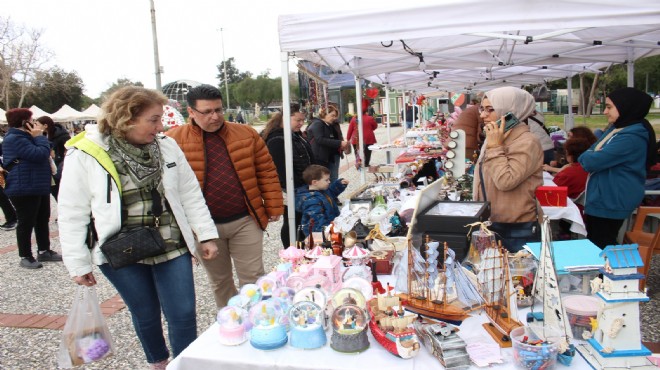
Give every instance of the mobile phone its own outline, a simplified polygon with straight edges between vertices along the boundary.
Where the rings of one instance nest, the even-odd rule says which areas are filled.
[[[505,121],[505,125],[504,132],[508,131],[514,127],[520,122],[516,116],[511,112],[507,112],[504,117]],[[501,124],[501,119],[496,122],[498,126]]]
[[[23,121],[22,125],[24,129],[28,130],[29,132],[33,127],[34,125],[29,121]]]

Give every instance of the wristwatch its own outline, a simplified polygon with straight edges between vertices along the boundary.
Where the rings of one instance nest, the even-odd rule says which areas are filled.
[[[200,244],[216,240],[217,239],[206,239],[208,240],[204,240],[199,242]]]

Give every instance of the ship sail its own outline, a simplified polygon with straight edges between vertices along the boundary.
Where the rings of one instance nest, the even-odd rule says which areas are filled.
[[[561,300],[554,262],[550,224],[549,218],[544,216],[541,232],[542,233],[541,250],[539,257],[539,265],[534,282],[533,291],[536,298],[542,302],[544,326],[555,327],[564,333],[565,340],[560,345],[560,352],[564,352],[568,349],[572,335],[570,324]]]

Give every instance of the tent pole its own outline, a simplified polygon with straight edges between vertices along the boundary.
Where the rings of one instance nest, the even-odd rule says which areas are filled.
[[[402,126],[403,124],[404,139],[407,132],[407,109],[406,94],[405,89],[402,89],[401,94],[402,98],[402,102],[403,108],[402,106],[403,119]]]
[[[634,51],[633,47],[628,47],[627,50],[628,57],[627,58],[627,87],[634,87]]]
[[[390,120],[389,118],[390,106],[390,97],[389,92],[390,94],[389,88],[385,87],[385,100],[383,105],[384,115],[386,117],[387,131],[387,140],[388,144],[391,144]],[[381,122],[382,124],[382,119]],[[389,164],[389,159],[388,162]]]
[[[359,149],[359,153],[362,160],[362,167],[360,171],[361,176],[360,177],[361,185],[366,184],[366,173],[367,169],[364,154],[364,137],[362,108],[362,87],[361,85],[362,79],[356,75],[355,79],[356,89],[357,122],[359,138],[358,143]]]
[[[570,76],[568,77],[567,78],[567,105],[568,107],[567,122],[565,122],[565,128],[564,128],[567,132],[574,127],[574,123],[573,125],[574,119],[572,109],[572,77]]]
[[[289,223],[289,231],[290,243],[296,241],[295,202],[293,175],[294,174],[293,165],[292,135],[291,126],[291,116],[289,82],[288,78],[289,74],[288,67],[288,52],[280,52],[282,76],[286,76],[281,79],[282,89],[282,103],[285,152],[286,186],[286,203],[288,212],[282,217],[288,217]],[[286,249],[288,246],[284,246]]]

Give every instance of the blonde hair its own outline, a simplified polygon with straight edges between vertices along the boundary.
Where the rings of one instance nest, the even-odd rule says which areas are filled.
[[[155,105],[163,105],[167,103],[167,98],[159,91],[136,86],[128,86],[115,91],[103,105],[101,117],[98,122],[98,131],[103,134],[125,139],[127,132],[131,131],[132,125],[129,123],[147,109]]]
[[[319,118],[324,119],[329,114],[334,112],[338,117],[339,113],[338,110],[335,106],[329,105],[327,109],[325,108],[320,109],[319,114],[318,113]]]

